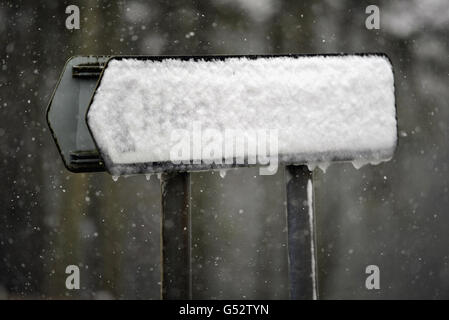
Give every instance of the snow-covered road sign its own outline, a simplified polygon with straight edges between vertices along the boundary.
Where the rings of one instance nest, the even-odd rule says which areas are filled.
[[[78,56],[68,60],[48,107],[47,120],[65,164],[70,171],[79,172],[108,170],[113,175],[175,171],[205,170],[255,164],[248,159],[266,157],[286,164],[327,163],[334,161],[355,161],[357,165],[384,161],[390,159],[396,146],[397,137],[393,71],[389,60],[385,55],[374,54],[370,55],[294,55],[272,56],[160,56],[136,57]],[[255,147],[243,150],[243,155],[239,154],[237,148],[239,136],[244,138],[243,143],[249,144],[253,139]],[[173,156],[175,146],[185,153],[174,161]],[[219,146],[220,152],[210,152],[211,141]],[[264,146],[260,146],[260,131],[265,129]],[[200,135],[211,131],[216,135],[205,139]],[[199,139],[195,139],[195,128],[200,130]]]
[[[325,163],[339,160],[363,163],[376,163],[390,159],[396,146],[397,136],[393,73],[391,63],[385,55],[367,55],[212,56],[198,57],[112,57],[106,65],[95,92],[87,114],[88,126],[109,172],[114,175],[218,168],[239,164],[234,158],[241,156],[234,153],[226,154],[225,150],[235,150],[238,137],[227,138],[230,131],[237,131],[250,142],[252,133],[262,131],[276,133],[275,155],[279,162],[288,164]],[[252,150],[245,150],[244,157],[262,157],[259,145]],[[173,152],[185,151],[174,165]],[[195,140],[195,127],[204,134]],[[214,132],[204,139],[207,130]],[[214,142],[219,148],[210,147]]]

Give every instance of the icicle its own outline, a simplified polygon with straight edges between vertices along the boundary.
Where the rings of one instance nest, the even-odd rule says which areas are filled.
[[[309,170],[309,171],[313,171],[317,166],[317,164],[313,162],[309,162],[308,161],[307,166]]]
[[[353,165],[356,170],[357,168],[357,170],[366,165],[370,163],[369,161],[362,159],[357,159],[359,160],[354,160],[352,161],[352,165]]]
[[[379,165],[381,163],[386,161],[390,161],[391,159],[391,158],[386,160],[382,160],[370,161],[371,166],[372,165]]]
[[[322,163],[318,163],[317,166],[324,172],[322,173],[326,173],[327,168],[331,165],[330,164],[329,162],[320,162]]]

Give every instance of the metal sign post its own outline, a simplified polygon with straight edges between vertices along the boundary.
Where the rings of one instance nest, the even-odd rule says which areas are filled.
[[[191,252],[191,224],[190,201],[190,174],[186,172],[180,173],[173,172],[161,174],[161,195],[162,199],[161,208],[162,208],[161,227],[162,279],[161,295],[162,299],[192,299],[192,293]]]
[[[287,220],[288,236],[288,246],[290,298],[294,300],[308,300],[317,299],[317,260],[315,238],[315,225],[313,213],[312,172],[305,166],[296,166],[288,165],[286,169]]]

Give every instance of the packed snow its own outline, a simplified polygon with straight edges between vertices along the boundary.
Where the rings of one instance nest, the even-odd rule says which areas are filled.
[[[162,60],[122,59],[112,59],[105,70],[92,102],[88,115],[88,124],[110,172],[115,175],[155,172],[176,168],[186,170],[211,168],[210,164],[201,164],[181,166],[170,164],[170,153],[175,143],[191,151],[184,160],[195,160],[193,127],[199,124],[203,133],[209,128],[223,134],[222,145],[235,143],[235,139],[227,139],[223,133],[227,130],[235,130],[248,136],[254,131],[269,130],[277,133],[277,150],[280,163],[309,164],[326,168],[328,163],[338,160],[353,161],[357,163],[376,163],[390,159],[396,146],[397,136],[393,73],[391,64],[386,57],[376,55],[362,56],[337,56],[270,57],[253,59],[232,57],[224,59],[207,60],[166,58]],[[176,130],[190,134],[192,138],[173,140],[173,134]],[[203,153],[201,160],[220,160],[227,157]],[[210,142],[200,138],[200,148],[206,148]],[[261,156],[259,147],[252,156]],[[225,167],[218,165],[214,169]]]

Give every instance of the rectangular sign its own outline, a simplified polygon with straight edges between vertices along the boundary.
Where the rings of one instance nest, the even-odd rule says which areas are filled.
[[[246,165],[273,166],[274,162],[291,164],[324,163],[334,161],[381,162],[391,158],[397,142],[397,130],[393,71],[389,59],[383,55],[295,55],[291,56],[219,56],[197,57],[113,57],[108,61],[90,105],[87,116],[88,126],[109,171],[114,175],[157,172],[171,170],[199,170]]]

